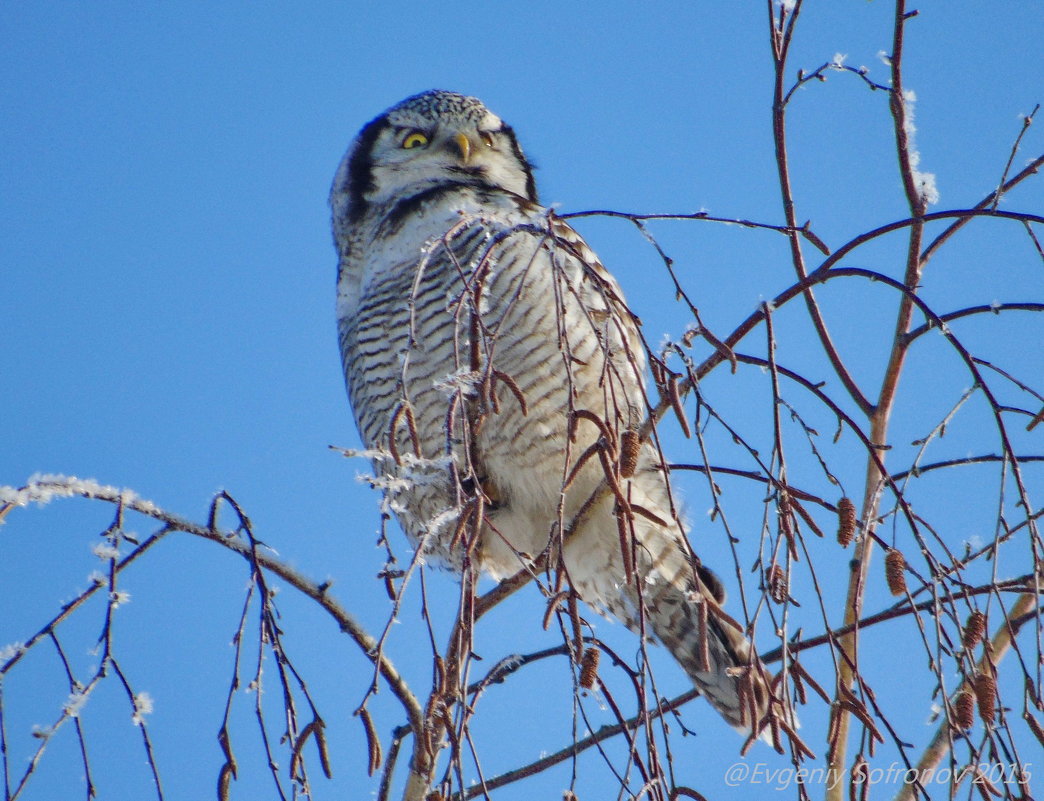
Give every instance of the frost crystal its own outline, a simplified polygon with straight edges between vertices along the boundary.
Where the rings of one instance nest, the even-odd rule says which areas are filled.
[[[920,162],[920,154],[914,143],[916,128],[914,121],[915,114],[914,107],[917,98],[914,90],[905,90],[903,94],[904,120],[904,128],[907,138],[907,147],[912,177],[919,195],[923,202],[931,206],[939,202],[940,196],[936,183],[936,177],[934,173],[924,172],[918,169]]]
[[[428,534],[437,535],[449,523],[457,519],[460,510],[457,508],[451,508],[440,513],[428,522],[426,529]]]
[[[38,473],[30,477],[25,487],[19,488],[0,486],[0,502],[23,506],[34,502],[42,506],[57,498],[80,496],[120,502],[145,514],[157,512],[159,508],[149,501],[142,499],[131,490],[121,490],[115,487],[101,484],[91,479],[80,479],[74,476],[67,476],[60,474],[44,474]]]
[[[466,396],[473,396],[477,393],[475,388],[481,380],[481,373],[463,368],[433,381],[433,387],[438,391],[448,396],[452,396],[459,392]]]
[[[134,695],[134,713],[132,717],[132,721],[136,726],[140,726],[144,721],[144,716],[152,713],[154,708],[154,703],[150,694],[144,691]]]
[[[17,656],[19,656],[24,653],[26,649],[24,643],[12,643],[0,648],[0,663],[5,663]]]
[[[915,184],[922,199],[929,205],[933,205],[939,203],[940,195],[936,185],[936,178],[934,173],[920,172],[914,168],[913,173]]]
[[[496,663],[491,670],[489,675],[498,675],[502,672],[506,672],[515,670],[523,663],[523,655],[517,653],[506,656]]]
[[[70,717],[78,717],[80,712],[85,705],[88,699],[88,695],[82,688],[78,688],[69,695],[63,707],[63,712]]]
[[[378,489],[390,493],[404,492],[410,489],[409,483],[403,478],[392,476],[360,476],[359,478],[370,485],[374,489]]]
[[[91,550],[99,559],[106,560],[118,558],[119,554],[118,548],[114,547],[111,543],[106,542],[102,542],[94,545]]]
[[[110,593],[110,600],[111,604],[114,609],[123,604],[130,602],[131,596],[129,592],[120,590]]]
[[[937,703],[931,703],[930,708],[929,715],[924,725],[931,726],[936,721],[943,710],[941,706]]]
[[[374,462],[378,462],[391,460],[392,456],[390,452],[386,450],[372,449],[337,449],[345,458],[364,458]]]
[[[829,67],[835,69],[842,69],[848,56],[839,52],[835,53]]]

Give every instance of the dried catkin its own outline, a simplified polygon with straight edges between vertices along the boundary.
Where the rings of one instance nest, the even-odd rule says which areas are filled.
[[[228,801],[230,797],[229,793],[231,780],[234,776],[235,770],[230,762],[226,762],[220,770],[218,784],[218,797],[219,801]]]
[[[588,647],[583,653],[581,660],[580,679],[579,680],[580,686],[586,689],[593,689],[597,679],[597,674],[600,657],[600,650],[596,647]]]
[[[979,714],[984,723],[992,724],[995,718],[996,694],[996,679],[988,673],[980,673],[975,678],[973,687],[978,706]]]
[[[620,461],[620,474],[622,478],[628,478],[634,475],[637,466],[641,443],[640,437],[638,432],[629,428],[621,436]]]
[[[1024,717],[1029,727],[1039,742],[1044,746],[1044,728],[1032,715],[1029,711],[1024,711]]]
[[[886,575],[887,583],[890,591],[893,596],[901,596],[907,594],[907,589],[904,572],[906,564],[903,554],[899,551],[894,549],[890,549],[885,557]]]
[[[854,504],[848,497],[842,497],[838,503],[838,513],[839,523],[837,535],[837,541],[842,547],[846,547],[853,541],[856,525],[856,512]]]
[[[332,779],[332,771],[329,756],[329,750],[323,727],[321,724],[316,727],[315,734],[315,738],[318,750],[320,760],[320,764],[324,774],[327,779]]]
[[[358,710],[358,715],[363,723],[367,741],[369,762],[368,769],[368,775],[373,775],[380,767],[382,760],[381,746],[379,737],[372,719],[367,709],[364,707]]]
[[[849,790],[849,795],[850,801],[864,801],[868,798],[868,794],[870,782],[869,766],[862,754],[859,754],[854,763],[851,770],[851,775],[852,779]]]
[[[789,498],[786,494],[782,494],[779,500],[778,509],[779,533],[786,539],[788,550],[792,558],[798,559],[798,552],[794,536],[792,512]]]
[[[679,376],[672,376],[668,384],[669,396],[670,401],[683,433],[686,438],[691,438],[691,430],[689,426],[682,402],[679,386]]]
[[[778,604],[784,603],[788,596],[788,580],[786,572],[778,564],[774,564],[768,569],[767,579],[768,589],[770,597]]]
[[[958,728],[963,731],[970,729],[974,722],[974,717],[975,703],[973,694],[967,690],[962,690],[956,697],[954,702],[955,712],[955,722]]]
[[[968,618],[963,632],[962,639],[963,644],[966,649],[971,649],[983,639],[986,629],[986,615],[980,611],[974,611]]]

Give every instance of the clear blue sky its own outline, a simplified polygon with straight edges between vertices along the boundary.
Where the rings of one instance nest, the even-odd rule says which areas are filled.
[[[172,3],[5,3],[0,10],[0,421],[0,484],[19,485],[37,471],[73,474],[131,488],[177,514],[203,521],[212,493],[227,488],[249,513],[261,538],[308,575],[334,581],[334,592],[376,632],[389,611],[378,581],[376,497],[353,479],[366,466],[341,460],[327,445],[359,445],[343,391],[333,320],[334,261],[325,196],[337,162],[360,126],[403,96],[435,86],[476,95],[512,124],[539,169],[540,196],[562,210],[695,211],[782,222],[770,137],[771,67],[764,3],[439,4],[435,3]],[[246,568],[214,546],[181,538],[128,574],[118,633],[137,686],[156,700],[150,720],[169,799],[212,797],[220,756],[216,742]],[[1023,115],[1044,99],[1044,17],[1037,2],[927,2],[907,35],[907,86],[915,92],[921,168],[937,176],[942,208],[970,207],[996,185]],[[830,73],[827,83],[809,85],[792,105],[790,133],[799,213],[834,247],[861,231],[905,216],[883,92],[871,93],[855,76]],[[89,551],[113,515],[109,507],[66,501],[42,510],[16,510],[0,530],[0,646],[29,636],[102,565]],[[656,229],[686,275],[706,323],[723,334],[792,278],[784,239],[734,228],[697,224]],[[280,597],[292,649],[331,723],[335,778],[316,797],[370,797],[361,727],[348,717],[364,690],[367,664],[330,623],[286,592]],[[926,287],[942,311],[977,300],[1041,300],[1041,273],[1025,239],[985,225]],[[889,77],[877,53],[890,49],[891,10],[883,0],[809,2],[792,63],[811,69],[841,53],[880,83]],[[578,223],[638,308],[653,342],[683,318],[657,317],[669,297],[656,256],[623,221]],[[90,701],[83,719],[98,743],[92,756],[104,798],[148,798],[136,734],[114,688]],[[49,651],[3,685],[13,765],[34,746],[28,726],[50,723],[67,693]],[[490,774],[566,743],[569,731],[541,732],[540,717],[507,705],[514,737],[485,745],[483,766]],[[533,593],[504,612],[482,637],[491,658],[556,642],[539,627],[540,603]],[[732,761],[739,741],[699,703],[684,718],[702,736],[679,740],[681,770]],[[66,729],[26,799],[77,798],[82,791],[75,742]],[[397,663],[424,691],[428,675],[414,606],[390,648]],[[857,343],[876,307],[848,308],[841,292],[830,300],[842,342]],[[519,683],[552,703],[568,704],[568,676],[562,662]],[[70,653],[85,670],[100,611],[70,639]],[[897,274],[896,250],[868,250],[852,263]],[[1044,210],[1041,179],[1014,195],[1011,208]],[[254,770],[233,797],[271,797],[267,778]],[[1040,338],[1026,340],[1027,375],[1044,375]],[[433,597],[453,601],[453,578],[435,573],[427,583]],[[241,763],[252,753],[248,698],[242,697]],[[561,771],[533,786],[551,800],[569,781]],[[389,703],[377,721],[382,736],[403,721]],[[1032,131],[1015,167],[1041,150],[1041,135]],[[986,272],[988,297],[961,293]],[[707,500],[693,489],[691,515],[702,522]],[[719,782],[696,771],[689,784],[711,792]],[[911,424],[912,436],[938,418],[935,408]],[[993,259],[998,235],[1013,261]],[[523,786],[497,798],[535,798]],[[663,667],[673,691],[685,681]]]

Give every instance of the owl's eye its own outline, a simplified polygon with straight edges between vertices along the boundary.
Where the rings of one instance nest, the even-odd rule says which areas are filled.
[[[494,145],[494,137],[492,133],[487,131],[480,131],[480,137],[486,147],[492,148]]]
[[[401,147],[404,149],[409,149],[426,146],[428,144],[429,140],[428,136],[419,131],[413,131],[408,133],[402,141]]]

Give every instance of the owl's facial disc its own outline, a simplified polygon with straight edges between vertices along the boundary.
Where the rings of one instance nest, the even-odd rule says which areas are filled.
[[[379,203],[387,199],[399,199],[437,184],[474,183],[511,192],[524,197],[528,196],[529,166],[520,156],[513,135],[496,116],[487,112],[481,120],[463,119],[439,119],[434,122],[408,115],[389,114],[389,128],[375,143],[372,150],[371,169],[373,191],[367,199]]]
[[[412,97],[393,107],[364,127],[342,164],[332,190],[331,200],[336,216],[348,223],[361,218],[367,208],[402,201],[442,186],[467,185],[509,192],[535,202],[537,198],[530,164],[523,154],[511,128],[476,99],[449,92],[434,91]]]

